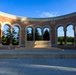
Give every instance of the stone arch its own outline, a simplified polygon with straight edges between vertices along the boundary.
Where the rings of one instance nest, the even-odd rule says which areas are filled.
[[[28,25],[28,26],[27,25],[25,29],[27,30],[28,27],[31,27],[34,29],[34,26],[32,25]]]
[[[42,28],[42,26],[40,25],[36,25],[33,27],[38,28],[36,27]]]
[[[66,44],[69,45],[74,45],[75,41],[74,39],[75,35],[74,27],[75,27],[73,23],[67,23],[65,27],[66,31],[66,40],[67,38]],[[71,32],[70,33],[70,31],[71,31]]]
[[[16,24],[12,24],[12,32],[13,34],[13,29],[15,26],[18,27],[19,31],[19,41],[18,39],[19,44],[17,45],[21,45],[21,30],[22,32],[21,27],[19,24],[15,23]]]
[[[46,28],[44,27],[50,28],[51,31],[51,27],[48,25],[44,25],[43,28]]]
[[[64,45],[64,30],[63,26],[59,26],[57,29],[57,44],[60,45]]]
[[[43,35],[44,35],[45,29],[49,32],[49,36],[48,34],[49,38],[46,40],[49,41],[50,40],[51,42],[51,27],[48,25],[44,25],[43,28]],[[43,36],[43,41],[45,37]]]
[[[40,41],[43,40],[43,30],[42,26],[38,25],[36,26],[35,27],[35,39],[36,41]],[[39,33],[39,36],[36,34]],[[38,37],[39,37],[39,38],[38,39]]]
[[[3,22],[2,24],[2,28],[5,24],[8,24],[11,28],[11,23],[9,22]]]
[[[64,29],[65,27],[65,25],[63,24],[58,24],[57,26],[56,24],[55,31],[56,35],[57,34],[57,30],[61,25]]]
[[[3,30],[3,28],[5,24],[9,25],[11,29],[11,23],[9,22],[3,22],[1,28],[2,32]],[[1,34],[2,34],[2,33],[1,32]]]
[[[34,33],[34,29],[33,25],[29,25],[25,27],[25,39],[27,42],[27,28],[31,27],[33,30],[33,35]],[[34,40],[34,37],[33,38]]]
[[[74,24],[74,36],[75,46],[76,44],[76,21]]]
[[[2,22],[0,20],[0,29],[1,31],[0,34],[2,38]]]
[[[0,20],[0,25],[2,28],[2,22]]]
[[[55,44],[58,45],[58,32],[57,31],[59,27],[63,27],[63,32],[64,30],[64,25],[62,24],[58,24],[57,26],[56,24],[55,31]]]
[[[34,46],[34,26],[33,25],[29,25],[25,27],[25,46],[28,48],[33,48]],[[32,28],[33,30],[33,40],[31,41],[32,40],[27,41],[27,30],[28,28]]]
[[[0,44],[1,46],[2,34],[2,22],[0,22]]]
[[[71,22],[69,22],[65,24],[65,28],[66,28],[70,25],[73,25],[74,28],[75,24]]]
[[[34,37],[33,37],[33,34],[34,34],[34,27],[32,25],[30,25],[26,27],[26,39],[27,41],[33,41]],[[28,33],[28,28],[29,28],[29,33]],[[30,34],[29,34],[30,33]]]
[[[11,37],[12,35],[11,34],[12,32],[11,32],[11,24],[9,22],[5,22],[2,24],[2,43],[3,45],[10,45],[12,40]],[[9,28],[9,32],[7,33],[7,31],[6,30],[4,30],[4,26],[7,26]],[[4,32],[5,31],[5,32]],[[4,34],[3,33],[4,33]],[[5,35],[6,34],[6,35]],[[8,34],[9,34],[9,35]],[[8,35],[8,36],[7,36]]]
[[[1,28],[2,23],[0,21],[0,30]]]

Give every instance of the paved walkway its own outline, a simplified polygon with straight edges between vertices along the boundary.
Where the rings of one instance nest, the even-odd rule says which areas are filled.
[[[19,59],[0,59],[0,75],[76,75],[76,59],[57,59],[43,58],[38,58],[34,59],[36,58],[32,58],[26,59],[23,58]]]
[[[17,50],[19,51],[15,50],[0,50],[0,58],[1,56],[0,60],[0,75],[76,75],[76,58],[71,58],[73,59],[69,58],[65,58],[67,59],[61,58],[45,58],[45,55],[44,58],[41,58],[41,55],[40,58],[23,58],[24,57],[20,58],[11,58],[12,56],[12,53],[14,57],[14,55],[17,55],[19,54],[21,57],[23,54],[27,56],[27,55],[31,54],[35,54],[35,57],[36,57],[37,53],[39,56],[39,54],[43,55],[42,54],[46,55],[47,54],[51,54],[49,55],[54,54],[56,54],[57,57],[57,54],[62,54],[60,55],[65,54],[63,55],[68,54],[69,57],[72,53],[72,56],[75,56],[76,54],[76,50],[72,50],[56,51],[51,51],[49,50],[45,51],[41,50],[43,51],[36,50],[30,51],[26,50],[28,51],[23,50],[21,51]],[[3,56],[5,56],[3,55],[7,56],[6,58],[1,57]],[[9,56],[7,55],[11,56],[10,58],[7,57]]]

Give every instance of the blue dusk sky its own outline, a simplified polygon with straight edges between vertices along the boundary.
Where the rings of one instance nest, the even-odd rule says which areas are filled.
[[[28,17],[39,18],[53,17],[67,14],[74,12],[76,12],[76,0],[0,0],[0,11],[3,12],[15,15],[20,16]],[[72,33],[73,34],[72,32],[68,34],[69,36],[71,34],[73,37]]]

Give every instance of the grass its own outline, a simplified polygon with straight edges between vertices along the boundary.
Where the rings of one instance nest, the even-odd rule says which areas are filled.
[[[75,45],[71,42],[67,42],[67,45]],[[62,42],[62,46],[63,45],[66,43]],[[59,45],[60,45],[60,42],[56,43]]]

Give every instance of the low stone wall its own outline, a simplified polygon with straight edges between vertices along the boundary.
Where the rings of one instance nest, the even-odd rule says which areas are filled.
[[[26,43],[25,47],[28,48],[50,48],[51,46],[51,42],[49,41],[26,41]]]
[[[76,50],[76,46],[71,46],[65,45],[67,46],[56,46],[57,48],[66,49],[72,50]]]
[[[17,45],[13,46],[7,45],[2,45],[1,47],[0,45],[0,50],[2,50],[6,49],[7,50],[8,49],[12,49],[19,48],[21,47]]]

